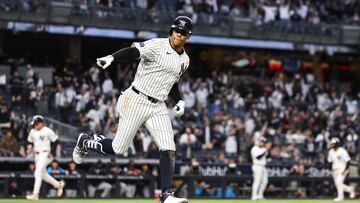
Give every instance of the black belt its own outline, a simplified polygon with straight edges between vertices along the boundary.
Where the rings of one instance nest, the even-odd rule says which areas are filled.
[[[40,152],[38,151],[34,153],[38,154],[48,152],[50,152],[48,150],[45,150],[41,151]]]
[[[148,100],[152,102],[153,103],[157,103],[159,100],[155,98],[148,96],[144,94],[138,90],[133,86],[132,85],[132,89],[135,93],[140,94],[140,93],[146,96],[147,96]]]

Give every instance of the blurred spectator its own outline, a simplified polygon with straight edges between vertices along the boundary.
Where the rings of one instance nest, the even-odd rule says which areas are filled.
[[[21,191],[18,187],[18,184],[16,180],[15,179],[11,179],[13,180],[10,180],[9,191],[9,196],[14,198],[15,197],[21,197],[23,194],[22,189]]]
[[[21,97],[22,87],[23,83],[23,79],[19,74],[17,70],[15,71],[14,71],[12,76],[10,79],[9,83],[11,86],[11,98],[12,104],[14,107],[18,107],[20,105]]]
[[[68,197],[78,197],[78,186],[76,178],[75,180],[71,179],[67,179],[66,182],[65,196]],[[73,161],[68,163],[67,174],[68,175],[79,175],[79,173],[77,169],[77,165]]]
[[[102,198],[106,197],[110,197],[110,192],[112,188],[112,185],[108,182],[104,180],[93,179],[93,180],[88,181],[87,187],[88,189],[88,196],[91,197],[95,197],[96,190],[101,191],[100,197]],[[90,168],[89,173],[93,175],[107,175],[105,168],[103,166],[102,162],[99,160],[97,163]]]
[[[69,173],[66,170],[59,166],[59,164],[57,160],[53,160],[49,167],[47,168],[47,172],[50,174],[64,174]]]
[[[202,172],[200,168],[200,164],[196,158],[193,158],[191,161],[191,165],[189,169],[184,173],[187,175],[202,175]]]
[[[179,141],[180,146],[183,152],[183,154],[184,158],[189,159],[193,156],[193,151],[195,147],[197,140],[196,136],[192,133],[192,129],[190,127],[186,127],[185,130],[185,132],[180,136]]]
[[[5,134],[5,135],[0,141],[0,155],[3,156],[11,156],[11,157],[16,155],[18,151],[17,145],[17,141],[15,137],[13,136],[11,131],[7,131]]]

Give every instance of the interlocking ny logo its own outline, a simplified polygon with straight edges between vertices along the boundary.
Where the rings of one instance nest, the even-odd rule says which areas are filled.
[[[186,23],[186,21],[182,20],[179,21],[180,26],[184,27]]]
[[[185,72],[186,68],[184,63],[182,63],[181,66],[181,72],[180,70],[179,75],[181,75]]]

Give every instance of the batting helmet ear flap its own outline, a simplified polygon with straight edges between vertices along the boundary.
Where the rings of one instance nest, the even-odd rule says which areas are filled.
[[[168,35],[169,34],[170,37],[172,35],[173,29],[174,28],[170,28],[169,31]]]

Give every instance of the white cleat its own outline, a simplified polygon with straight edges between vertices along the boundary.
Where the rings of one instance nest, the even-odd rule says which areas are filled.
[[[62,180],[60,181],[59,182],[59,187],[57,189],[57,197],[61,197],[63,195],[63,191],[65,184],[66,183]]]
[[[175,197],[173,193],[168,191],[167,191],[163,193],[160,198],[160,203],[188,203],[188,200],[185,198],[179,198]]]
[[[352,199],[354,199],[356,196],[355,192],[355,188],[353,187],[351,187],[351,189],[349,197]]]
[[[28,200],[39,200],[39,196],[35,194],[30,194],[32,195],[27,195],[26,198]]]
[[[340,198],[338,197],[333,200],[333,201],[337,202],[345,200],[343,199],[345,198]]]
[[[81,164],[87,153],[88,153],[86,149],[83,145],[83,141],[90,138],[87,134],[83,133],[80,133],[78,137],[76,145],[73,151],[72,157],[73,155],[73,161],[77,164]]]

